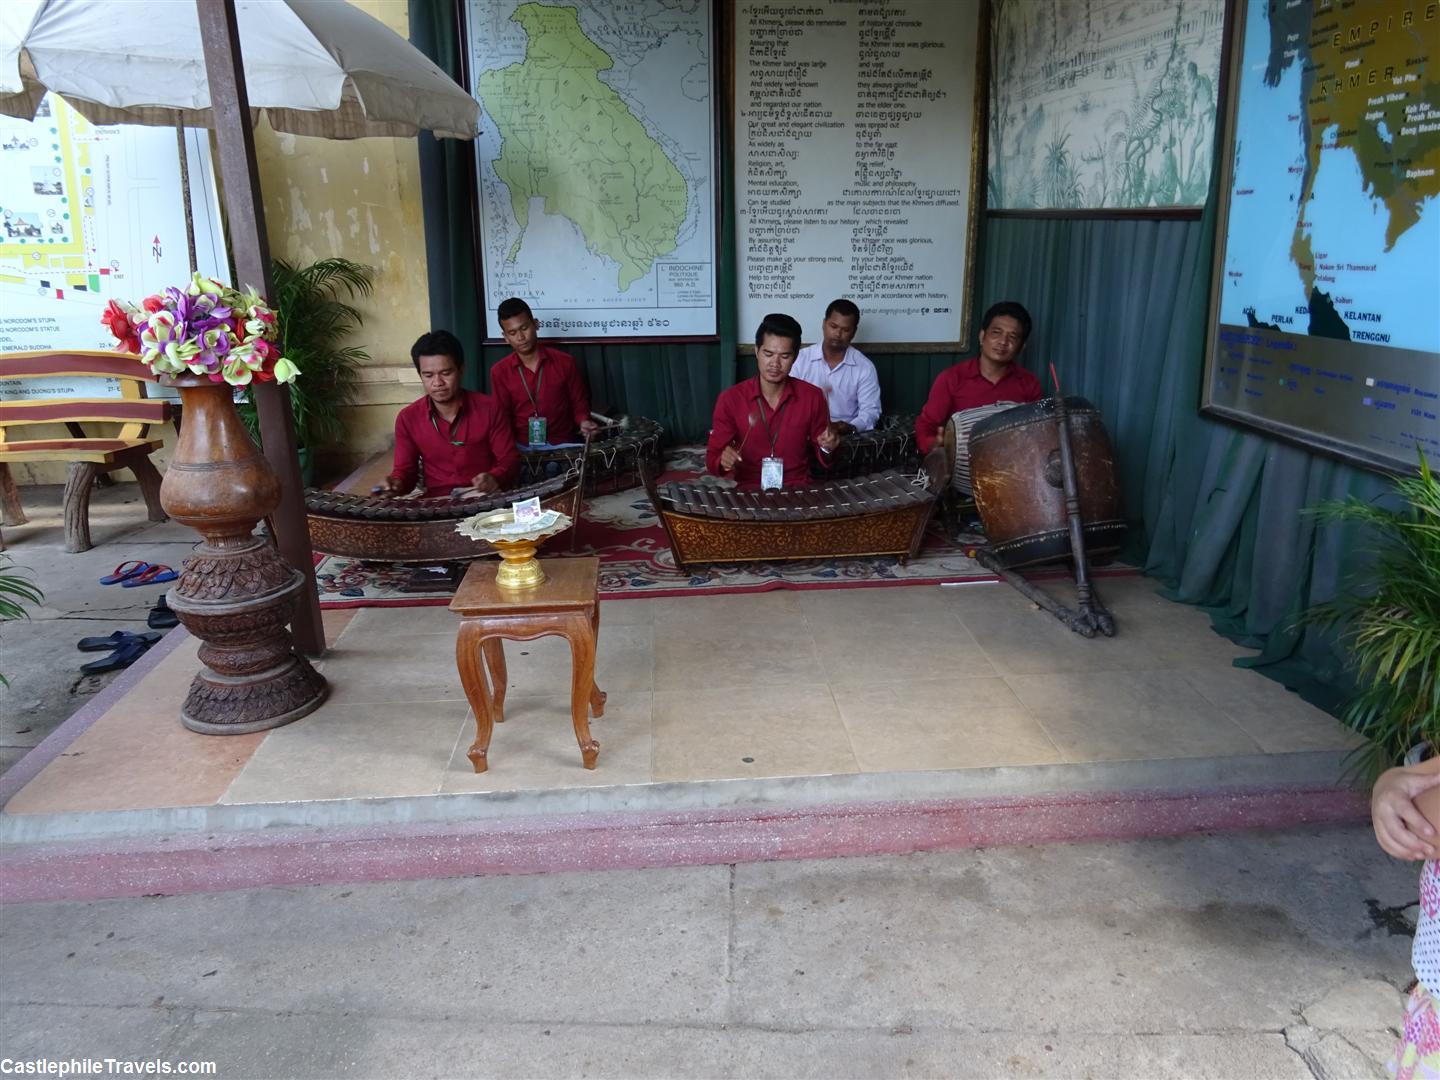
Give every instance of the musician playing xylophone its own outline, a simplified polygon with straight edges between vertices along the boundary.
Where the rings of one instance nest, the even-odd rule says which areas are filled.
[[[769,490],[809,484],[812,450],[821,469],[828,467],[829,455],[839,443],[824,394],[812,385],[789,376],[801,342],[801,326],[788,314],[769,314],[762,321],[756,333],[757,375],[722,392],[717,399],[707,449],[707,470],[713,474],[732,474],[741,486]]]
[[[500,304],[496,315],[503,335],[514,351],[497,362],[490,372],[491,387],[499,405],[511,419],[516,442],[532,448],[574,445],[578,437],[592,434],[600,427],[590,416],[590,401],[574,357],[567,353],[538,341],[539,322],[524,299],[511,297]]]
[[[491,396],[460,387],[464,366],[463,346],[451,333],[441,330],[422,335],[412,347],[411,355],[426,395],[400,411],[395,420],[394,466],[382,485],[388,494],[408,494],[414,487],[423,464],[426,495],[445,495],[457,488],[472,487],[482,495],[501,491],[515,481],[520,464],[508,417]]]

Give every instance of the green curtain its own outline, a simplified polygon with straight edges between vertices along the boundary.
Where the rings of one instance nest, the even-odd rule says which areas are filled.
[[[1382,477],[1199,415],[1214,229],[1213,209],[1200,220],[994,219],[988,223],[983,288],[987,296],[1016,298],[1027,305],[1037,324],[1023,360],[1049,385],[1051,363],[1065,392],[1086,396],[1100,409],[1115,444],[1126,505],[1138,528],[1128,554],[1167,587],[1168,596],[1209,609],[1218,631],[1264,651],[1250,664],[1332,709],[1345,686],[1343,658],[1331,635],[1297,627],[1298,616],[1310,604],[1335,595],[1344,568],[1357,560],[1361,537],[1335,528],[1320,528],[1301,510],[1326,498],[1383,498],[1388,488]]]
[[[428,131],[418,134],[424,230],[430,303],[430,329],[449,329],[461,341],[468,359],[465,386],[477,390],[480,385],[479,355],[483,335],[471,235],[474,202],[469,161],[475,150],[472,142],[454,139],[437,139]],[[419,0],[409,5],[410,37],[412,44],[458,82],[463,44],[460,38],[453,4]]]

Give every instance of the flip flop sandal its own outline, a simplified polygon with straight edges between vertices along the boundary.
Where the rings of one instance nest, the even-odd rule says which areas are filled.
[[[87,674],[96,674],[126,668],[140,658],[149,649],[149,643],[138,640],[121,645],[104,658],[81,665],[80,671]]]
[[[170,609],[163,595],[150,611],[147,617],[147,625],[155,630],[161,630],[171,628],[179,624],[179,619],[174,611]]]
[[[125,631],[118,630],[109,635],[82,638],[77,644],[77,648],[83,651],[100,651],[108,649],[115,649],[132,641],[142,641],[147,645],[154,644],[162,636],[158,633],[148,632],[137,634]]]
[[[99,579],[99,584],[108,585],[125,582],[152,569],[150,564],[140,560],[132,560],[123,563],[116,567],[114,572]]]
[[[154,564],[141,573],[121,582],[122,588],[128,588],[163,583],[176,580],[179,574],[171,568],[162,564]]]

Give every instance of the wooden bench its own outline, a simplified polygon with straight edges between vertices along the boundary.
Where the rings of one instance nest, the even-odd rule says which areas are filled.
[[[134,355],[102,351],[35,351],[0,354],[0,380],[93,377],[119,380],[121,396],[109,398],[43,397],[0,401],[0,505],[4,525],[18,525],[27,522],[9,467],[11,463],[62,461],[69,465],[64,497],[65,550],[78,553],[92,547],[89,528],[89,504],[95,480],[115,470],[129,467],[137,478],[152,523],[168,520],[160,504],[161,475],[148,457],[163,445],[163,440],[149,436],[151,426],[169,421],[173,408],[168,401],[147,399],[146,385],[158,381]],[[39,424],[65,424],[71,436],[67,438],[13,439],[11,428]],[[116,423],[122,426],[114,436],[87,436],[83,423]]]

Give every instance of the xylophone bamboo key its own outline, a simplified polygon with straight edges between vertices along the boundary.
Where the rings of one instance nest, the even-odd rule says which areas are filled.
[[[724,504],[721,498],[724,492],[718,493],[709,485],[697,484],[695,488],[695,494],[704,507],[704,512],[707,516],[731,520],[736,520],[738,516]]]

